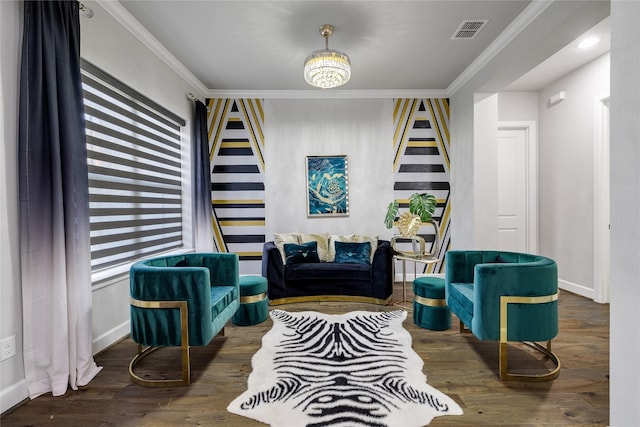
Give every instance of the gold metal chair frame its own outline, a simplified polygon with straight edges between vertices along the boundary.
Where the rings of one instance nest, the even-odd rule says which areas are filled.
[[[131,361],[129,367],[129,372],[132,382],[145,387],[164,387],[185,386],[191,383],[190,367],[188,323],[188,312],[187,301],[147,301],[130,298],[130,304],[136,307],[152,309],[163,308],[178,308],[180,312],[181,344],[181,355],[182,375],[182,379],[161,379],[149,380],[141,378],[134,372],[134,368],[146,357],[161,347],[154,347],[150,346],[143,349],[143,345],[139,344],[137,354]]]
[[[553,302],[558,300],[558,294],[556,294],[532,297],[512,296],[500,296],[500,359],[499,364],[501,380],[506,380],[532,382],[538,382],[549,381],[558,377],[561,366],[560,360],[551,350],[551,340],[548,340],[546,347],[534,342],[522,342],[526,345],[543,354],[551,360],[556,367],[544,374],[534,375],[508,373],[508,366],[507,357],[508,327],[507,312],[508,304],[540,304]]]
[[[508,304],[539,304],[552,302],[558,300],[558,293],[551,295],[538,296],[532,297],[510,296],[500,296],[500,336],[499,359],[499,374],[501,380],[506,381],[541,382],[553,380],[558,377],[561,367],[561,363],[557,356],[551,351],[551,340],[548,340],[546,347],[536,342],[529,342],[523,341],[522,343],[543,354],[547,357],[554,363],[555,367],[546,373],[537,375],[508,373],[508,329],[507,312]],[[461,320],[459,326],[461,333],[470,331]]]

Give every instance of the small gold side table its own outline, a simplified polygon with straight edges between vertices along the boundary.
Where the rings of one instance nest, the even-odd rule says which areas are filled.
[[[393,276],[395,281],[395,260],[402,261],[403,273],[403,299],[392,303],[396,306],[401,307],[412,312],[413,308],[412,301],[407,301],[407,292],[406,269],[406,262],[409,261],[414,263],[414,279],[417,275],[417,263],[426,264],[432,264],[436,263],[440,260],[431,256],[409,256],[398,253],[394,253],[393,257],[394,261],[393,266]]]

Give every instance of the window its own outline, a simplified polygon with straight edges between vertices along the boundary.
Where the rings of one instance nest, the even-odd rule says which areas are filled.
[[[91,260],[92,273],[120,265],[126,265],[142,257],[183,247],[183,233],[181,132],[186,122],[83,59],[81,63],[84,97],[87,142],[89,181]]]

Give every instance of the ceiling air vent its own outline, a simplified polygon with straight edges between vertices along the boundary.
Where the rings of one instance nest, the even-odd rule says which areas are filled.
[[[460,25],[451,38],[452,39],[474,39],[485,25],[487,24],[488,20],[464,20]]]

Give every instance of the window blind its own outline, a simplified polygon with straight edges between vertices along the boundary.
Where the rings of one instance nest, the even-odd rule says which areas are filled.
[[[81,64],[86,125],[90,211],[91,267],[93,272],[132,262],[143,257],[183,247],[181,133],[185,121],[83,59]]]

